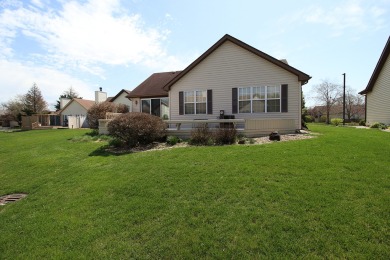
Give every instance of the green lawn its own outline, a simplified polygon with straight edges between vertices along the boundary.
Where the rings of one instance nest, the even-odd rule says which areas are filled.
[[[248,146],[194,147],[118,155],[111,155],[98,150],[105,142],[71,142],[70,138],[83,136],[87,130],[49,130],[7,133],[0,132],[0,195],[21,192],[29,193],[27,197],[19,202],[0,206],[0,259],[31,259],[48,258],[77,259],[90,258],[139,259],[236,258],[345,258],[390,259],[390,133],[382,131],[317,125],[309,125],[319,136],[313,139]]]

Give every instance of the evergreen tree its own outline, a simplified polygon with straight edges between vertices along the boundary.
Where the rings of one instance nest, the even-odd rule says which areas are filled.
[[[47,103],[44,99],[39,88],[38,87],[36,83],[33,83],[33,86],[32,86],[24,97],[24,109],[23,111],[28,115],[39,113],[41,113],[45,110],[47,110]]]

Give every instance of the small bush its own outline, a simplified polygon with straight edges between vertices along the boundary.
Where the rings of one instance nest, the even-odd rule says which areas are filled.
[[[371,128],[386,129],[387,128],[386,124],[377,122],[373,123],[370,127]]]
[[[124,145],[124,144],[121,140],[114,138],[109,142],[110,147],[111,146],[119,148],[117,147],[123,147]]]
[[[214,134],[215,143],[219,145],[228,144],[232,144],[236,142],[237,136],[237,132],[236,128],[232,127],[228,127],[230,128],[219,128]]]
[[[213,137],[211,132],[206,124],[202,124],[200,127],[194,128],[191,132],[191,137],[189,143],[192,145],[212,145],[213,143]]]
[[[144,145],[152,143],[152,142],[161,140],[165,136],[166,130],[166,125],[159,117],[144,113],[136,112],[129,113],[123,114],[116,117],[108,123],[108,130],[110,135],[126,144],[131,147],[134,147],[138,145]]]
[[[168,136],[167,138],[167,142],[166,140],[167,144],[174,146],[172,145],[174,145],[181,142],[181,139],[176,136]]]
[[[98,129],[99,125],[98,119],[105,119],[106,117],[106,113],[109,112],[121,113],[125,113],[129,112],[127,105],[119,104],[118,105],[111,102],[104,102],[93,105],[88,111],[87,114],[87,118],[89,126],[92,129]]]
[[[326,115],[323,115],[319,118],[319,122],[323,123],[327,122],[327,118]]]
[[[332,124],[336,126],[337,126],[343,122],[343,119],[339,118],[334,118],[332,119],[331,120],[331,124]]]
[[[360,126],[366,126],[366,124],[365,120],[360,120],[359,123]]]
[[[313,116],[309,115],[305,115],[305,117],[304,122],[309,123],[315,122],[314,121],[314,120]]]

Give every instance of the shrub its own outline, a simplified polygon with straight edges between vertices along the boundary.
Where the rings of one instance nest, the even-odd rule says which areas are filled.
[[[207,125],[206,124],[202,124],[200,127],[194,128],[191,132],[191,137],[189,143],[193,145],[212,145],[213,143],[212,133],[210,131]]]
[[[0,126],[6,127],[10,127],[10,122],[14,120],[17,121],[15,117],[11,114],[9,113],[5,113],[7,114],[0,115],[0,120],[2,123]]]
[[[124,146],[124,144],[121,140],[117,139],[113,138],[115,139],[111,139],[109,142],[109,145],[115,147],[120,147]]]
[[[323,115],[319,118],[319,122],[323,123],[327,122],[327,118],[326,115]]]
[[[215,143],[219,145],[228,144],[232,144],[236,142],[237,136],[237,131],[235,127],[231,127],[227,128],[218,128],[218,129],[214,134]]]
[[[387,128],[386,124],[377,122],[373,123],[370,127],[371,128],[386,129]]]
[[[309,123],[314,122],[314,120],[313,116],[309,115],[305,115],[305,120],[303,121]]]
[[[360,120],[359,123],[360,126],[366,126],[366,124],[365,120]]]
[[[159,117],[144,113],[136,112],[132,112],[130,113],[123,114],[116,117],[108,123],[108,131],[110,135],[126,144],[131,147],[139,145],[144,145],[152,143],[152,142],[161,140],[165,136],[166,130],[166,125]]]
[[[334,118],[332,119],[331,120],[331,124],[332,124],[336,126],[337,126],[343,122],[343,119],[339,118]]]
[[[87,118],[89,125],[90,129],[98,129],[99,125],[98,119],[105,119],[106,117],[106,113],[109,112],[121,113],[125,113],[129,112],[127,105],[119,104],[118,105],[111,102],[103,102],[101,103],[95,104],[88,110],[87,114]]]
[[[181,142],[180,138],[179,138],[176,136],[169,136],[168,135],[167,140],[166,142],[170,145],[174,145]]]

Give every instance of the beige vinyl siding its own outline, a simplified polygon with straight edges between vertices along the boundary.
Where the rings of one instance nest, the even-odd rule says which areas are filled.
[[[64,122],[64,115],[68,116],[80,116],[84,118],[86,120],[87,116],[87,110],[77,102],[75,101],[69,101],[73,103],[70,103],[61,113],[60,118],[61,126]],[[83,127],[88,127],[88,123],[86,121]],[[70,125],[69,125],[70,127],[72,126]],[[69,124],[69,121],[68,122]]]
[[[73,102],[61,112],[61,116],[64,115],[73,116],[80,115],[78,116],[82,115],[86,116],[87,115],[87,111],[85,108],[75,101],[71,101]]]
[[[132,98],[132,102],[131,100],[132,103],[131,112],[141,112],[141,99],[139,98]]]
[[[115,99],[112,103],[117,104],[123,104],[127,106],[128,106],[129,110],[132,111],[131,108],[132,110],[132,102],[127,98],[126,97],[128,94],[125,92],[122,93],[122,94]]]
[[[379,122],[383,123],[390,124],[390,55],[386,61],[379,75],[371,92],[367,93],[367,116],[366,120],[368,124],[373,124],[371,123]]]
[[[236,119],[292,119],[296,121],[295,128],[300,128],[300,118],[301,86],[297,76],[275,65],[244,49],[229,41],[228,40],[171,87],[169,94],[170,99],[171,119],[175,120],[184,119],[214,119],[218,117],[220,110],[225,110],[225,114],[232,115],[232,88],[256,86],[279,86],[283,84],[288,84],[288,113],[257,113],[235,114]],[[206,90],[210,88],[213,92],[213,115],[179,115],[179,91]]]

